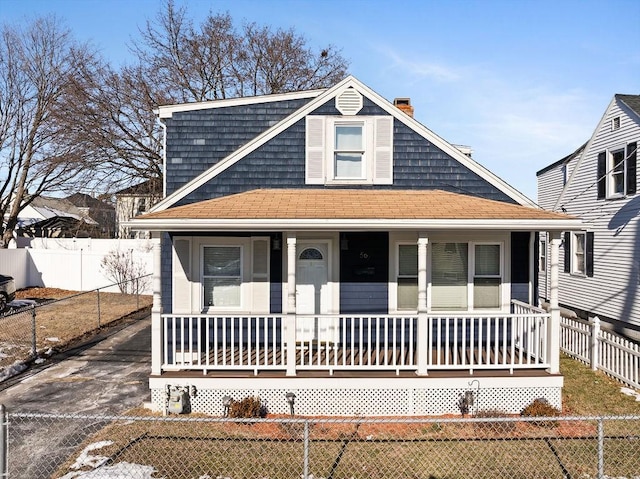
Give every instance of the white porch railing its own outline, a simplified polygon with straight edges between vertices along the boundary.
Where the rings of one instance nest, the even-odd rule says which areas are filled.
[[[512,372],[516,369],[544,369],[549,367],[547,355],[548,313],[523,303],[514,302],[512,314],[484,315],[479,314],[406,316],[384,315],[322,315],[289,317],[282,315],[246,316],[162,315],[163,370],[200,370],[205,373],[215,370],[251,370],[256,374],[262,370],[287,370],[287,321],[292,321],[296,330],[294,370],[312,370],[333,372],[337,370],[386,371],[417,371],[419,348],[426,348],[426,370],[476,370],[505,369]],[[418,336],[418,321],[426,321],[427,327],[422,329],[424,337]]]
[[[594,370],[599,369],[633,388],[640,389],[640,345],[615,334],[601,329],[599,319],[597,315],[592,321],[562,317],[561,322],[561,350],[570,356],[587,364]]]

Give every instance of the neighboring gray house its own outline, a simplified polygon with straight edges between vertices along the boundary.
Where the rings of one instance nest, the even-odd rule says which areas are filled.
[[[128,187],[115,193],[116,201],[116,214],[117,238],[140,238],[141,233],[137,231],[133,231],[123,224],[134,217],[149,211],[153,205],[162,199],[163,189],[161,179],[151,179],[139,184]],[[142,232],[142,237],[147,236]]]
[[[124,225],[162,239],[155,248],[151,396],[156,408],[166,407],[167,393],[190,395],[191,410],[222,414],[224,397],[259,396],[271,413],[288,413],[287,392],[295,393],[296,413],[320,415],[411,415],[459,413],[473,395],[483,407],[518,412],[536,398],[544,397],[560,408],[562,380],[559,370],[560,313],[556,288],[552,288],[550,313],[537,309],[535,240],[540,232],[551,232],[553,256],[558,256],[561,231],[581,228],[579,219],[544,210],[468,156],[414,119],[407,98],[391,103],[352,76],[327,89],[159,107],[158,116],[166,127],[165,173],[166,197],[148,212]],[[557,280],[557,261],[549,274]]]
[[[616,94],[610,103],[588,142],[570,155],[538,172],[538,202],[543,208],[580,217],[585,225],[583,231],[565,232],[561,257],[563,269],[560,275],[559,302],[585,319],[597,315],[617,331],[640,340],[640,197],[638,190],[637,146],[640,141],[640,95],[626,95]],[[542,299],[549,298],[548,247],[546,237],[542,233],[540,248],[540,291]]]
[[[17,227],[15,231],[16,238],[22,237],[31,238],[35,237],[56,238],[85,237],[100,237],[100,226],[97,221],[90,217],[87,211],[74,205],[69,199],[40,196],[33,199],[19,214]]]

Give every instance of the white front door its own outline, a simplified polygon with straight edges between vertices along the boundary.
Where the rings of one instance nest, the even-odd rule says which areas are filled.
[[[297,319],[296,333],[297,341],[304,341],[316,340],[325,341],[333,341],[336,329],[334,322],[326,318],[321,318],[316,315],[328,314],[330,310],[330,298],[328,282],[328,243],[302,243],[297,256],[296,273],[296,313],[302,316]]]

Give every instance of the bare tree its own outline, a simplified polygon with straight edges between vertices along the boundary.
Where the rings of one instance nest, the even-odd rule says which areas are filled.
[[[95,83],[80,85],[75,89],[85,96],[78,96],[78,103],[87,105],[88,120],[81,125],[80,139],[87,138],[97,146],[97,156],[104,156],[101,183],[123,186],[162,177],[162,132],[152,112],[160,105],[277,93],[326,87],[336,83],[346,75],[347,63],[338,50],[329,45],[316,51],[309,46],[307,40],[293,30],[277,30],[255,24],[245,24],[238,30],[229,14],[209,14],[197,27],[188,17],[186,8],[178,8],[169,0],[163,10],[141,30],[141,38],[131,46],[137,63],[116,72],[103,68],[99,79],[86,75]]]
[[[65,104],[69,97],[72,80],[79,73],[81,65],[86,69],[95,62],[95,58],[88,48],[77,43],[55,17],[38,18],[25,28],[5,25],[2,29],[0,47],[0,139],[0,214],[4,220],[0,230],[0,246],[6,247],[11,239],[17,224],[18,215],[34,198],[49,192],[65,192],[74,191],[77,184],[85,185],[91,182],[91,175],[86,162],[88,158],[86,144],[76,142],[70,133],[70,127],[76,119],[76,115],[69,111]]]

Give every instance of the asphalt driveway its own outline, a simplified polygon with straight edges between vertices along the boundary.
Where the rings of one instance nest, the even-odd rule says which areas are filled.
[[[149,399],[148,377],[150,373],[150,316],[121,325],[115,330],[108,331],[86,343],[49,360],[46,364],[0,385],[0,404],[4,404],[9,412],[31,412],[77,414],[81,413],[102,414],[116,414],[141,405]]]
[[[56,467],[73,454],[84,439],[102,425],[100,421],[91,423],[90,429],[82,420],[61,418],[57,420],[24,417],[23,414],[42,413],[78,416],[83,415],[116,415],[138,406],[151,399],[147,380],[150,373],[150,316],[141,319],[132,320],[106,332],[84,344],[48,360],[46,364],[35,368],[0,384],[0,404],[4,404],[9,414],[9,476],[16,479],[32,479],[50,477]]]

